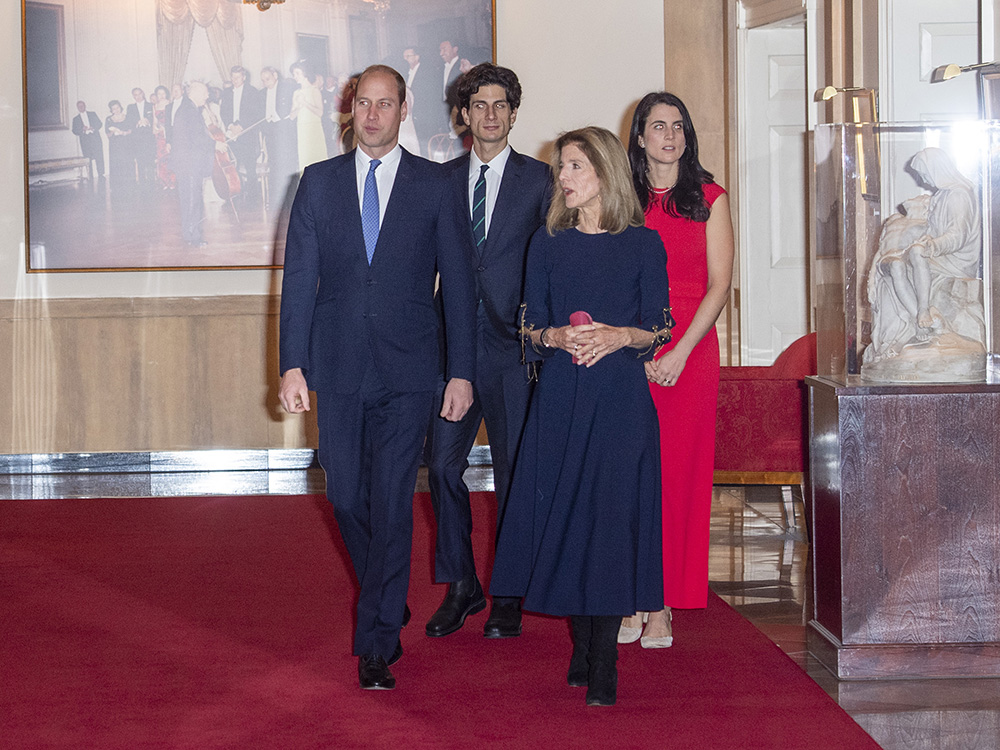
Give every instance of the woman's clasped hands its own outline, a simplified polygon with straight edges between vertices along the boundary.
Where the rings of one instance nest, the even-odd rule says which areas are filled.
[[[687,356],[682,354],[676,348],[667,352],[658,359],[645,363],[645,370],[647,378],[650,382],[667,387],[675,385],[687,361]]]
[[[550,328],[545,332],[545,343],[549,346],[564,350],[575,356],[578,364],[589,368],[606,356],[630,344],[630,336],[627,329],[595,322],[589,324],[574,326],[570,325]]]

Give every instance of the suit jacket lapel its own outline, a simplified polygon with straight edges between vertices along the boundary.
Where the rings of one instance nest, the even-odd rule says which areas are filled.
[[[506,225],[506,220],[512,213],[519,197],[519,184],[521,176],[522,157],[512,149],[504,169],[503,177],[495,206],[489,224],[489,230],[483,252],[484,257],[493,247],[498,246]]]
[[[459,164],[452,173],[453,186],[458,196],[458,203],[462,218],[461,227],[469,248],[473,248],[473,260],[478,260],[478,252],[476,252],[476,245],[472,230],[472,224],[468,185],[470,177],[470,168],[471,158],[470,153],[466,153]]]
[[[332,195],[330,199],[339,202],[344,207],[344,214],[346,221],[346,236],[353,252],[359,253],[367,266],[367,257],[365,248],[358,195],[355,159],[355,153],[353,149],[340,164],[338,170],[332,175]]]

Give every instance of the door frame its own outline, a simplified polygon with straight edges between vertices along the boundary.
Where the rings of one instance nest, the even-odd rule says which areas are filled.
[[[736,4],[735,57],[735,105],[736,135],[733,145],[737,170],[735,205],[740,206],[740,197],[750,194],[750,171],[743,168],[748,150],[746,125],[751,109],[757,103],[749,101],[747,79],[748,74],[747,59],[748,34],[755,29],[801,19],[805,22],[806,94],[806,165],[811,164],[813,157],[813,131],[819,116],[818,106],[812,103],[809,93],[817,89],[821,27],[817,5],[823,0],[796,0],[770,5],[766,19],[753,7],[748,7],[748,0],[738,0]],[[747,211],[736,209],[736,238],[738,278],[734,303],[738,325],[740,365],[749,358],[747,302],[751,291],[748,286],[747,238],[749,233],[749,216]],[[814,298],[811,268],[811,247],[806,246],[804,256],[809,280],[806,291],[807,313],[807,330],[815,330],[815,312],[811,303]],[[814,204],[814,188],[811,170],[806,170],[810,177],[806,187],[807,243],[814,244],[814,223],[812,219],[812,208]],[[760,6],[759,2],[749,2],[750,6]]]

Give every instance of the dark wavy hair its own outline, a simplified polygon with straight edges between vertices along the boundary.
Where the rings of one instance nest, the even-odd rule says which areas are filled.
[[[710,208],[703,195],[702,186],[713,181],[713,176],[699,162],[697,136],[688,110],[680,98],[668,92],[652,92],[643,97],[636,109],[632,120],[627,151],[631,168],[633,183],[643,211],[647,210],[650,200],[651,187],[647,177],[648,164],[645,149],[639,145],[639,139],[643,136],[648,118],[654,106],[663,104],[676,107],[681,115],[683,132],[685,140],[685,150],[679,161],[678,181],[665,198],[659,202],[665,212],[672,216],[680,217],[699,222],[707,222],[710,215]]]
[[[469,109],[471,97],[478,92],[481,87],[491,85],[498,85],[504,89],[508,104],[513,111],[520,106],[522,90],[517,75],[510,69],[498,66],[488,62],[484,62],[475,66],[460,77],[456,84],[456,94],[458,101],[459,109]]]

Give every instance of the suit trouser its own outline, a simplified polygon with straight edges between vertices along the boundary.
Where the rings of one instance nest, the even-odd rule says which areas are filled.
[[[244,206],[249,206],[260,199],[260,191],[259,178],[257,174],[257,158],[260,154],[258,133],[255,129],[233,140],[231,147],[238,171],[243,173],[241,183],[241,196]]]
[[[327,496],[332,505],[360,587],[354,647],[354,655],[377,654],[388,660],[396,647],[405,608],[410,572],[413,495],[423,439],[435,392],[391,392],[382,385],[372,361],[359,391],[346,395],[329,392],[318,393],[319,460],[327,475]]]
[[[105,172],[103,146],[99,143],[95,146],[90,146],[82,148],[83,154],[88,160],[88,169],[92,182],[105,177]],[[96,163],[96,173],[95,175],[94,163]]]
[[[489,436],[497,504],[497,527],[502,519],[509,491],[511,474],[524,425],[531,393],[531,384],[527,379],[524,366],[519,363],[505,368],[480,366],[475,384],[473,405],[462,420],[453,423],[438,417],[444,386],[440,385],[436,402],[437,410],[432,414],[425,447],[425,453],[431,497],[437,525],[435,560],[435,577],[438,582],[454,582],[476,572],[471,540],[472,519],[468,487],[462,479],[481,421],[485,420]]]
[[[185,170],[177,172],[177,190],[180,210],[181,230],[183,240],[190,244],[199,244],[203,238],[202,223],[204,215],[203,178],[200,173],[192,173]]]

